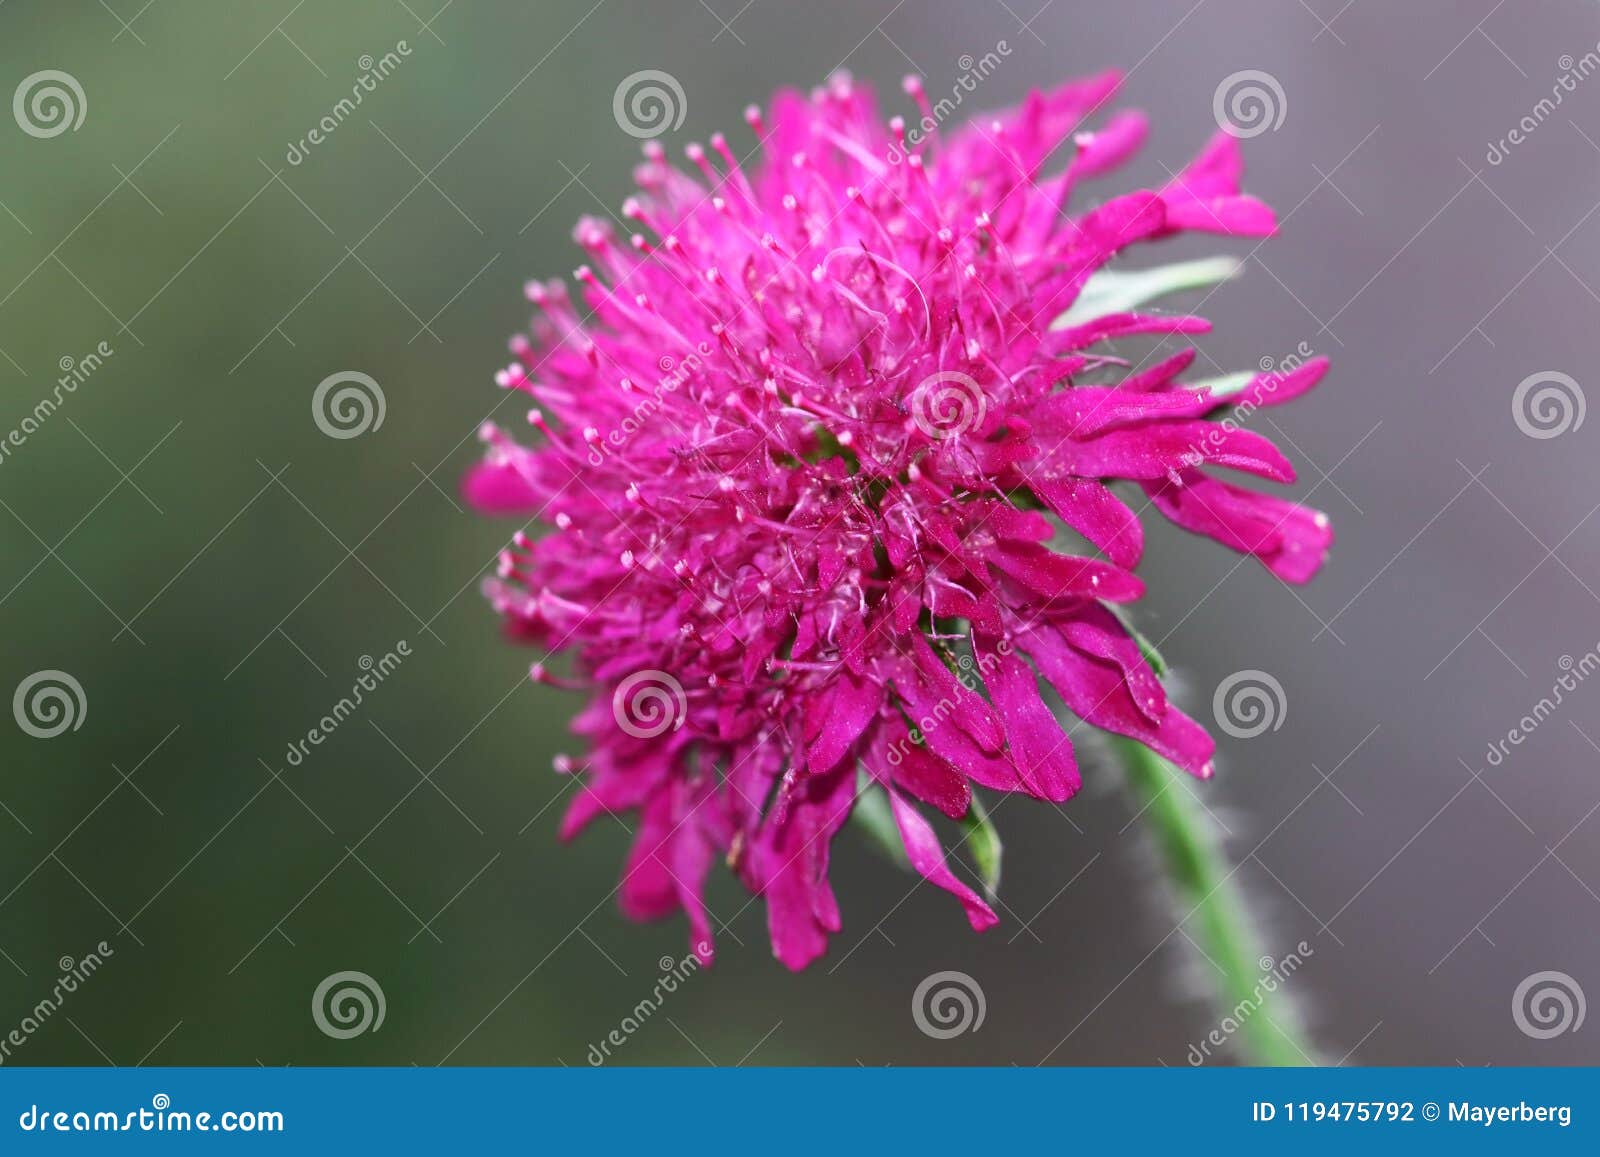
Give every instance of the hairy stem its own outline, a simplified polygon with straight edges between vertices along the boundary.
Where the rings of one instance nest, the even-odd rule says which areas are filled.
[[[1213,983],[1218,1016],[1238,1025],[1230,1041],[1248,1064],[1298,1066],[1316,1063],[1313,1047],[1300,1034],[1297,1018],[1281,998],[1281,992],[1264,990],[1258,942],[1208,816],[1179,782],[1183,774],[1137,741],[1119,738],[1112,743],[1131,788],[1155,836],[1161,858],[1185,922],[1208,962],[1201,968]]]

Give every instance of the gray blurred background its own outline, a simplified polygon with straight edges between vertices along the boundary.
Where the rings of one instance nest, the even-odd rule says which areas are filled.
[[[1209,722],[1216,685],[1242,668],[1270,672],[1284,687],[1283,725],[1248,741],[1221,736],[1221,775],[1198,791],[1219,814],[1275,958],[1304,940],[1313,952],[1290,983],[1328,1060],[1377,1063],[1552,1064],[1600,1061],[1596,1025],[1539,1040],[1518,1029],[1511,998],[1526,976],[1552,970],[1600,996],[1600,680],[1583,684],[1497,767],[1485,755],[1598,642],[1600,419],[1534,439],[1513,420],[1512,393],[1530,374],[1563,373],[1590,389],[1600,341],[1600,78],[1578,79],[1557,108],[1533,110],[1600,40],[1600,13],[1587,0],[1199,0],[1039,1],[362,0],[246,3],[12,0],[0,8],[0,97],[45,68],[71,73],[85,94],[82,126],[44,139],[0,117],[0,437],[103,342],[112,352],[0,466],[0,693],[44,669],[69,672],[84,690],[82,725],[50,740],[0,728],[0,1036],[51,994],[61,964],[107,942],[113,953],[7,1063],[581,1063],[657,982],[660,957],[683,955],[683,924],[629,925],[609,902],[627,839],[613,824],[564,849],[554,839],[567,785],[549,770],[576,701],[525,681],[529,653],[504,645],[476,587],[511,528],[462,512],[455,483],[475,455],[474,428],[503,400],[490,381],[525,313],[523,278],[566,274],[579,260],[570,225],[625,198],[638,146],[612,119],[612,93],[628,73],[658,68],[680,79],[688,113],[670,148],[723,128],[744,152],[743,105],[846,67],[900,109],[900,76],[916,68],[936,94],[1002,39],[1012,51],[975,100],[996,107],[1064,77],[1118,65],[1155,131],[1130,173],[1091,195],[1165,181],[1214,130],[1212,93],[1233,72],[1262,69],[1282,84],[1284,121],[1246,143],[1250,185],[1287,223],[1207,305],[1206,359],[1231,371],[1308,346],[1335,359],[1320,391],[1262,424],[1303,468],[1299,491],[1334,517],[1339,541],[1321,579],[1294,592],[1211,544],[1153,525],[1140,623],[1181,671],[1193,712]],[[847,831],[835,847],[845,931],[809,973],[791,976],[767,952],[762,906],[717,878],[721,955],[614,1054],[620,1063],[1182,1063],[1217,1018],[1181,981],[1191,949],[1152,879],[1126,799],[1101,789],[1060,809],[1006,802],[996,816],[1008,844],[1002,926],[974,937],[950,899],[901,875]],[[370,973],[387,997],[382,1029],[342,1041],[319,1032],[308,1007],[320,980],[343,969]],[[969,972],[988,997],[981,1031],[930,1040],[909,1015],[913,989],[942,968]],[[382,428],[336,441],[312,423],[312,390],[339,370],[370,374],[387,398]],[[299,767],[285,751],[401,639],[412,655]],[[411,54],[299,165],[286,153],[398,41]],[[1487,150],[1528,115],[1537,127],[1493,165]],[[1249,252],[1249,244],[1183,242],[1166,253]]]

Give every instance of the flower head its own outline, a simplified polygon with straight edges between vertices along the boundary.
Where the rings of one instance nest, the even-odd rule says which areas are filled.
[[[1320,359],[1220,389],[1181,384],[1194,349],[1145,366],[1114,355],[1111,340],[1205,332],[1201,318],[1099,308],[1091,279],[1125,248],[1187,231],[1263,237],[1275,228],[1270,209],[1240,192],[1238,142],[1222,133],[1170,184],[1072,211],[1081,184],[1120,165],[1143,141],[1144,118],[1119,112],[1098,131],[1081,131],[1117,87],[1110,74],[1031,94],[1019,108],[912,146],[899,119],[882,122],[869,92],[842,75],[808,97],[786,91],[746,115],[764,158],[748,173],[720,134],[678,168],[652,142],[622,215],[638,230],[626,238],[606,220],[583,219],[575,237],[588,254],[575,301],[558,281],[526,287],[540,313],[498,381],[533,398],[534,448],[486,424],[487,457],[464,484],[479,509],[538,518],[551,532],[515,538],[486,592],[514,636],[576,657],[576,684],[534,667],[534,678],[583,689],[589,703],[572,725],[587,747],[557,764],[579,780],[562,832],[569,836],[600,815],[638,815],[620,895],[625,912],[641,919],[685,910],[697,945],[712,939],[702,888],[718,857],[767,902],[774,953],[795,969],[820,956],[841,918],[828,875],[829,844],[865,791],[883,794],[912,868],[959,900],[975,930],[997,922],[985,899],[953,873],[928,812],[966,816],[975,786],[1062,802],[1079,789],[1080,773],[1054,697],[1086,725],[1134,738],[1200,778],[1211,775],[1212,740],[1169,700],[1138,639],[1112,607],[1139,599],[1143,509],[1253,556],[1286,581],[1305,582],[1319,567],[1332,536],[1323,515],[1217,478],[1210,467],[1290,482],[1294,469],[1268,440],[1222,415],[1286,401],[1312,387],[1327,367]]]

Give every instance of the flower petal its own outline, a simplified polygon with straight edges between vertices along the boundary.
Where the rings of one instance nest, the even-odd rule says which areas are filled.
[[[929,882],[951,893],[960,901],[974,931],[984,931],[998,923],[998,918],[990,907],[969,887],[961,882],[950,870],[942,847],[932,827],[898,792],[892,789],[888,792],[894,817],[912,867]]]
[[[1333,540],[1332,525],[1324,513],[1275,496],[1255,492],[1214,479],[1200,471],[1183,471],[1178,482],[1167,480],[1145,484],[1154,505],[1173,522],[1187,530],[1210,537],[1225,547],[1252,555],[1283,581],[1299,585],[1311,580],[1323,564]]]

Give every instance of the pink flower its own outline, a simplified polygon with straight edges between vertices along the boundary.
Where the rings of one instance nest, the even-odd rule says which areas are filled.
[[[575,234],[593,264],[577,270],[581,307],[558,282],[527,285],[540,312],[499,382],[535,399],[536,449],[486,425],[487,458],[464,483],[480,510],[536,517],[554,529],[536,540],[519,533],[486,591],[513,636],[574,657],[588,704],[573,724],[587,751],[557,764],[579,781],[561,832],[570,837],[599,815],[636,814],[634,842],[619,893],[627,914],[648,919],[683,910],[707,960],[712,929],[701,893],[717,858],[767,902],[774,954],[796,970],[820,956],[842,919],[828,876],[829,845],[864,790],[883,790],[912,867],[958,899],[975,930],[998,921],[985,899],[953,873],[928,812],[965,816],[973,785],[1062,802],[1081,786],[1072,745],[1042,684],[1084,723],[1136,739],[1200,778],[1211,775],[1212,739],[1168,699],[1136,640],[1109,606],[1138,600],[1143,528],[1128,499],[1259,560],[1285,581],[1308,581],[1332,539],[1325,516],[1215,478],[1211,466],[1287,483],[1294,469],[1266,438],[1220,416],[1292,399],[1323,376],[1320,358],[1221,396],[1178,382],[1195,351],[1137,368],[1105,348],[1114,338],[1204,333],[1199,317],[1115,312],[1058,322],[1100,269],[1127,247],[1186,231],[1265,237],[1276,224],[1268,207],[1240,192],[1237,141],[1220,133],[1172,183],[1067,213],[1080,183],[1119,166],[1143,141],[1143,117],[1119,112],[1098,132],[1078,131],[1114,92],[1118,78],[1107,74],[1031,95],[1019,108],[913,147],[898,118],[883,125],[868,91],[841,76],[807,98],[787,91],[746,117],[766,157],[748,174],[720,134],[677,169],[651,144],[623,214],[639,231],[622,239],[606,220],[583,219]],[[1052,546],[1061,523],[1082,538],[1085,554]],[[919,84],[906,88],[931,118]]]

